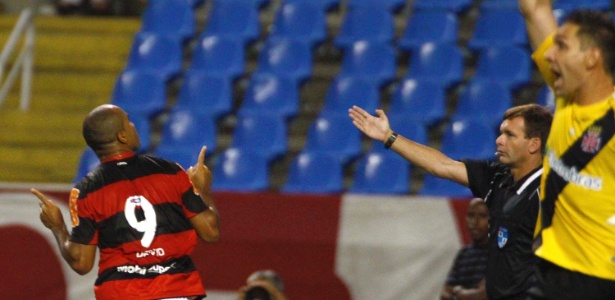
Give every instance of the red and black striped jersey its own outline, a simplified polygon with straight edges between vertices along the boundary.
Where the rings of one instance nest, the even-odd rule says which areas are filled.
[[[199,275],[190,257],[197,241],[197,237],[189,219],[208,208],[195,192],[186,172],[177,164],[151,156],[130,154],[117,156],[103,163],[78,183],[71,194],[70,204],[73,227],[70,237],[71,242],[90,245],[97,245],[100,251],[98,277],[95,284],[95,292],[97,299],[153,299],[184,296],[203,296],[205,292]]]

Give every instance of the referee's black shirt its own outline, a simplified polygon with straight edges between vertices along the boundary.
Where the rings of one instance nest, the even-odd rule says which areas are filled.
[[[484,198],[489,208],[489,252],[486,275],[486,286],[489,299],[525,299],[524,295],[527,290],[536,284],[536,275],[535,271],[537,259],[532,250],[533,235],[539,210],[539,198],[540,176],[542,172],[542,167],[537,168],[517,182],[513,182],[512,176],[508,167],[496,162],[466,160],[465,164],[468,172],[469,187],[475,197]]]

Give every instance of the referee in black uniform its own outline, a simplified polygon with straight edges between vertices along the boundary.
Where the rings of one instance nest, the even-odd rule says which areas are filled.
[[[511,108],[505,112],[500,128],[500,134],[495,142],[497,147],[497,162],[470,160],[457,161],[452,159],[435,149],[415,142],[395,133],[390,127],[386,114],[381,110],[376,110],[377,117],[373,116],[355,105],[348,111],[354,125],[370,138],[382,141],[385,148],[393,150],[414,165],[433,175],[450,180],[469,187],[475,197],[484,198],[489,207],[489,254],[486,276],[486,288],[489,299],[529,299],[533,297],[531,289],[538,284],[535,269],[537,260],[532,251],[532,242],[539,209],[539,189],[544,149],[552,120],[552,113],[547,109],[537,104],[528,104]]]

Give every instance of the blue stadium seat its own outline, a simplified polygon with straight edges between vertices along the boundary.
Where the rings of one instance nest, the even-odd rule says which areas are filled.
[[[159,145],[154,149],[154,154],[160,157],[165,158],[178,163],[185,169],[195,164],[202,146],[207,146],[207,156],[213,154],[217,148],[217,131],[215,123],[211,117],[195,114],[189,110],[172,110],[163,127]]]
[[[388,116],[390,127],[391,128],[400,135],[415,142],[425,145],[429,142],[428,135],[428,128],[420,121],[410,118],[409,118],[402,113],[396,113],[390,110],[387,116]],[[391,150],[384,148],[382,141],[376,140],[372,140],[370,144],[370,152],[386,152],[391,153]]]
[[[125,70],[140,70],[150,72],[155,72],[163,76],[167,81],[175,78],[181,73],[182,69],[183,59],[182,44],[180,40],[175,37],[163,35],[147,34],[137,34],[134,39],[133,43],[131,47]]]
[[[73,180],[73,183],[77,183],[91,171],[95,169],[100,163],[100,160],[92,149],[87,146],[81,153],[76,174]]]
[[[142,33],[169,35],[176,36],[182,40],[186,40],[192,38],[195,33],[195,23],[194,10],[192,4],[185,0],[165,0],[163,1],[150,1],[146,7],[141,17],[142,23],[140,31]]]
[[[450,197],[464,198],[472,197],[472,193],[469,188],[449,180],[437,177],[430,174],[426,174],[423,180],[423,185],[419,191],[420,196]]]
[[[408,194],[410,191],[410,166],[402,157],[393,152],[376,151],[378,152],[368,152],[358,160],[353,177],[353,182],[348,191],[352,193],[371,194]]]
[[[412,78],[404,78],[394,89],[390,100],[389,115],[398,114],[407,118],[419,121],[427,126],[432,126],[442,121],[446,116],[447,111],[446,92],[440,83]]]
[[[325,96],[324,105],[320,112],[340,114],[346,116],[348,115],[348,109],[354,105],[356,105],[371,113],[381,106],[379,90],[377,86],[372,82],[364,78],[343,76],[336,76],[329,86]]]
[[[339,193],[344,190],[343,177],[343,169],[341,164],[338,159],[326,153],[316,152],[302,151],[299,155],[292,160],[288,173],[286,183],[279,189],[283,193],[305,193],[314,194]]]
[[[338,75],[347,76],[353,76],[366,78],[372,80],[379,88],[389,83],[395,78],[397,65],[396,62],[396,53],[394,48],[390,44],[372,43],[365,41],[359,41],[354,44],[352,48],[344,52],[341,69]]]
[[[305,151],[327,153],[338,159],[344,165],[359,155],[362,149],[360,131],[354,127],[347,115],[321,113],[315,121],[309,126],[306,139],[306,143],[304,149]]]
[[[326,14],[324,10],[315,4],[310,2],[298,2],[294,3],[283,3],[277,12],[268,38],[291,38],[306,43],[311,47],[315,47],[322,43],[326,39],[328,34],[327,29],[327,25]]]
[[[424,9],[428,9],[432,10],[436,9],[443,10],[448,10],[456,13],[457,14],[461,14],[471,7],[473,0],[415,0],[413,6],[414,10]]]
[[[441,83],[444,88],[449,89],[462,81],[464,69],[464,59],[460,48],[454,44],[447,44],[425,43],[420,47],[412,51],[410,57],[409,66],[406,75],[407,78],[415,78],[421,80],[426,80]]]
[[[288,149],[287,136],[287,127],[285,119],[276,114],[270,114],[260,113],[258,114],[238,114],[237,123],[233,132],[231,147],[246,151],[255,152],[264,157],[269,161],[277,158],[286,153]]]
[[[384,7],[390,11],[394,13],[400,12],[405,6],[407,1],[405,0],[348,0],[347,4],[349,7],[356,6],[380,6]]]
[[[129,117],[130,121],[134,124],[135,127],[140,140],[141,147],[136,152],[143,153],[147,152],[151,144],[151,132],[152,132],[149,118],[147,116],[137,115],[130,115]]]
[[[479,120],[461,120],[454,121],[446,128],[441,144],[441,152],[450,157],[457,160],[462,159],[480,159],[491,160],[495,159],[494,154],[496,150],[495,140],[497,138],[495,129],[489,124],[484,123]]]
[[[244,45],[248,45],[255,41],[261,34],[261,27],[258,8],[251,3],[247,3],[242,1],[214,1],[213,6],[210,11],[206,22],[204,31],[201,35],[202,37],[206,36],[217,35],[236,38],[244,42]]]
[[[148,117],[153,117],[164,110],[166,106],[166,100],[167,92],[165,78],[157,72],[134,71],[125,71],[121,73],[115,84],[111,99],[111,103],[124,109],[130,116],[135,115],[142,115]]]
[[[341,0],[285,0],[282,2],[287,3],[305,3],[307,2],[317,6],[321,9],[325,11],[329,11],[334,10],[340,7],[341,3]]]
[[[474,79],[485,80],[494,80],[499,82],[508,88],[512,91],[516,90],[531,82],[532,64],[530,57],[525,49],[514,46],[500,47],[493,47],[486,48],[479,52],[475,70]]]
[[[235,148],[228,148],[218,157],[213,169],[213,173],[212,190],[217,191],[227,191],[244,192],[263,191],[269,188],[269,168],[267,159],[261,156],[256,153]]]
[[[228,77],[208,73],[207,71],[198,71],[194,70],[185,73],[177,98],[177,101],[172,109],[190,110],[201,115],[208,115],[217,120],[231,112],[233,107],[233,83]]]
[[[478,51],[485,48],[496,46],[508,47],[515,45],[523,47],[527,46],[528,42],[524,19],[518,10],[496,9],[488,9],[480,12],[477,18],[473,33],[467,44],[470,49],[474,51]]]
[[[389,43],[393,41],[394,37],[394,23],[393,14],[385,6],[379,5],[362,5],[360,6],[350,6],[343,16],[339,31],[336,35],[334,41],[335,46],[340,49],[347,49],[353,46],[355,42],[362,41],[367,41],[373,43]]]
[[[261,73],[254,73],[251,77],[245,92],[242,103],[239,108],[239,113],[274,113],[289,119],[295,117],[299,111],[299,89],[297,83],[291,79],[271,74]]]
[[[311,47],[304,43],[293,39],[277,38],[268,38],[264,46],[259,55],[255,73],[269,73],[289,78],[300,84],[311,76],[313,71],[313,65]]]
[[[241,77],[245,72],[245,48],[243,42],[236,38],[220,36],[207,36],[200,39],[193,52],[190,65],[188,70],[200,70],[225,76],[234,79]]]
[[[553,9],[561,9],[568,12],[579,9],[592,9],[606,11],[612,9],[612,2],[609,0],[558,0],[553,3]]]
[[[493,128],[498,128],[502,120],[502,117],[506,110],[513,106],[513,100],[511,91],[499,82],[491,80],[472,80],[461,90],[461,94],[458,100],[457,104],[451,120],[479,120],[489,125]]]
[[[553,91],[548,85],[544,85],[540,90],[537,97],[537,104],[544,106],[548,108],[553,112],[554,112],[555,106],[555,96]]]
[[[398,40],[398,44],[401,49],[407,52],[417,48],[426,43],[442,43],[455,44],[458,38],[459,22],[455,13],[444,10],[417,10],[408,19],[402,35]]]
[[[510,9],[519,11],[518,10],[518,0],[483,0],[479,6],[480,10],[493,9]]]

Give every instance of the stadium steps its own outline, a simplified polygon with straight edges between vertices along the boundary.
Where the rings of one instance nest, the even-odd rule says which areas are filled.
[[[85,145],[81,137],[81,127],[84,116],[93,108],[109,101],[116,78],[125,64],[134,34],[140,27],[139,19],[109,18],[66,17],[44,16],[36,18],[36,37],[32,97],[30,111],[24,112],[19,110],[19,84],[17,83],[0,109],[0,181],[41,182],[68,183],[73,179],[81,152]],[[0,20],[0,40],[3,46],[18,18],[14,15],[1,15]]]

